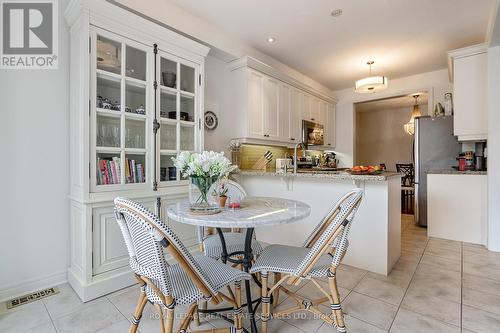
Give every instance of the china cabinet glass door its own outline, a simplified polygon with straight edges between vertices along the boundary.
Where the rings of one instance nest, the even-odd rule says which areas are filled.
[[[157,109],[160,126],[157,136],[159,144],[159,159],[158,177],[161,186],[171,182],[181,180],[179,171],[174,167],[172,159],[181,151],[193,151],[198,150],[200,137],[198,108],[199,98],[199,85],[198,81],[199,71],[198,66],[185,60],[160,51],[157,60],[157,79],[158,83],[157,96],[158,104]]]
[[[122,185],[133,186],[147,186],[151,177],[150,152],[148,152],[152,130],[150,126],[154,108],[151,102],[152,88],[150,65],[153,58],[152,47],[138,43],[99,29],[94,29],[92,36],[93,46],[91,50],[91,63],[93,69],[91,91],[92,100],[91,104],[91,132],[92,154],[95,159],[93,170],[94,177],[92,181],[95,190],[110,190]]]

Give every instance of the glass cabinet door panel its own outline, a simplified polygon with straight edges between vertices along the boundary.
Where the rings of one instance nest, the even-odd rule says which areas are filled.
[[[126,183],[144,183],[146,180],[146,159],[144,154],[126,154],[125,163],[125,179]]]
[[[97,115],[96,134],[96,147],[120,147],[120,118],[116,117],[102,116],[104,115]]]
[[[126,76],[145,81],[146,79],[146,52],[132,47],[127,45],[126,48],[126,65],[125,72]]]
[[[191,126],[181,125],[180,134],[180,150],[186,150],[193,151],[194,149],[194,126]]]
[[[173,119],[177,119],[177,102],[176,104],[177,97],[175,93],[165,92],[167,91],[161,91],[160,98],[160,117],[163,118]]]
[[[121,184],[121,164],[120,153],[97,153],[96,160],[96,185],[106,185]]]
[[[160,149],[165,150],[177,150],[177,144],[176,146],[177,138],[177,125],[173,124],[166,123],[162,123],[160,129]]]
[[[181,63],[180,74],[180,87],[182,91],[193,93],[195,92],[195,69],[186,65],[182,64]]]
[[[172,159],[172,158],[176,156],[177,155],[169,155],[171,154],[166,155],[162,154],[160,157],[160,181],[173,181],[177,180],[177,170]]]
[[[98,76],[97,79],[97,96],[96,107],[108,110],[120,111],[121,90],[121,86],[120,82],[106,77]]]
[[[180,120],[187,121],[194,121],[195,107],[195,98],[192,96],[187,96],[181,95],[180,108]]]
[[[127,118],[125,121],[125,148],[140,148],[144,149],[146,146],[145,141],[146,143],[146,134],[145,136],[146,131],[145,129],[146,125],[145,120],[139,120]]]
[[[138,114],[145,115],[146,113],[146,87],[138,85],[134,83],[127,82],[125,92],[125,99],[126,103],[125,108],[125,112]]]
[[[161,58],[160,79],[160,84],[166,87],[173,88],[175,89],[177,86],[177,63],[168,59],[164,58]]]
[[[121,74],[121,43],[114,41],[98,35],[97,38],[97,68],[101,70],[108,71],[117,74]]]

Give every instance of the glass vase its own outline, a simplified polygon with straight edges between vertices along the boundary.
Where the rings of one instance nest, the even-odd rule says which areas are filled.
[[[211,197],[209,191],[213,184],[217,182],[218,178],[217,176],[211,177],[196,176],[192,176],[190,179],[189,193],[190,207],[191,210],[196,212],[205,213],[215,212],[219,211],[219,207],[216,203],[212,202]]]

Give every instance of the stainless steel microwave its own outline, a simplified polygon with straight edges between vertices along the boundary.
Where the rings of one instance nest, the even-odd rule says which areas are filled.
[[[302,140],[305,144],[310,145],[324,145],[324,126],[321,124],[309,121],[303,120],[302,123]]]

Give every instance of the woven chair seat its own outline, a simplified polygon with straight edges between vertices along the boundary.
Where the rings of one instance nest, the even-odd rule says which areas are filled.
[[[253,274],[259,272],[274,272],[288,274],[293,274],[296,269],[298,264],[304,260],[310,252],[310,248],[282,245],[270,245],[263,250],[261,254],[252,267],[251,272]],[[326,277],[332,263],[332,258],[330,254],[325,254],[320,257],[311,271],[305,277]]]
[[[220,259],[222,252],[222,246],[220,238],[218,234],[214,234],[206,237],[203,241],[203,246],[205,255],[211,258],[216,259]],[[245,237],[246,237],[244,233],[224,232],[224,237],[228,253],[240,251],[244,251],[245,243]],[[262,251],[262,246],[257,240],[253,239],[251,244],[252,250],[254,256],[258,256]]]
[[[233,268],[220,262],[205,256],[201,254],[192,256],[199,266],[210,278],[210,285],[216,292],[236,281],[250,279],[250,275],[238,269]],[[178,263],[167,267],[167,272],[170,282],[171,294],[174,299],[176,304],[189,304],[204,299],[202,294]],[[161,300],[152,289],[146,286],[146,295],[151,302],[158,304],[162,304]],[[161,291],[167,293],[166,289]]]

